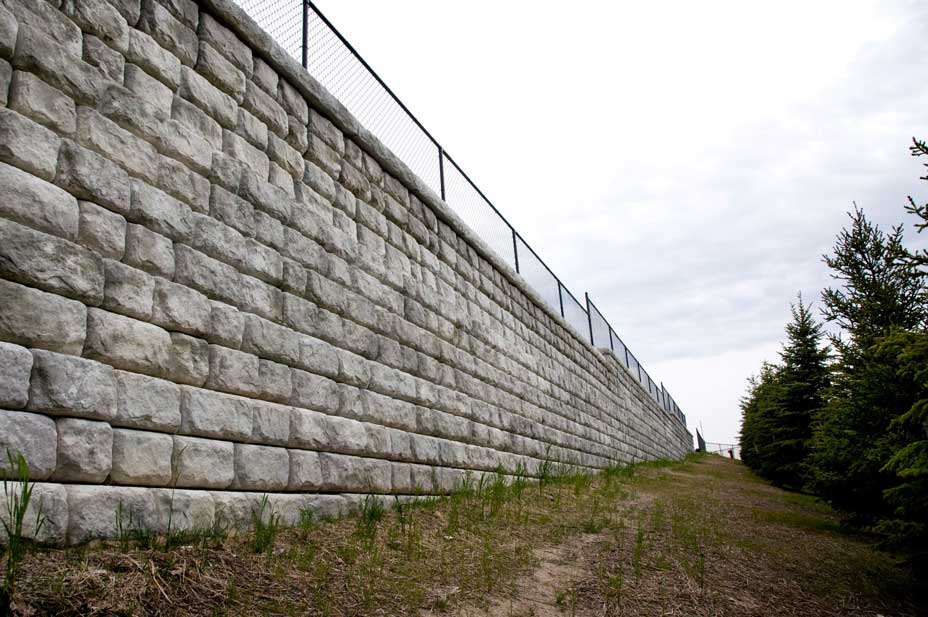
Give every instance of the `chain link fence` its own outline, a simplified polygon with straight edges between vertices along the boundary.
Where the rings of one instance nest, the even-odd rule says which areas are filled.
[[[373,134],[442,198],[481,239],[521,275],[532,288],[583,337],[596,347],[609,349],[640,385],[665,411],[685,425],[685,416],[664,386],[655,382],[585,293],[582,303],[568,289],[437,141],[312,2],[308,0],[236,0],[240,7],[265,30],[295,59],[334,96]]]

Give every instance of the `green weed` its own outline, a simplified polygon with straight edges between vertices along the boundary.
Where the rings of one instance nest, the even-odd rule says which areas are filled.
[[[10,615],[10,605],[20,567],[32,543],[24,535],[24,525],[33,494],[34,484],[30,481],[27,461],[20,452],[15,455],[7,448],[9,471],[13,477],[8,479],[8,470],[3,470],[3,490],[6,502],[6,509],[2,522],[6,538],[6,561],[3,582],[0,588],[0,612]],[[39,538],[46,521],[41,501],[37,506],[35,522],[33,529],[33,537]]]

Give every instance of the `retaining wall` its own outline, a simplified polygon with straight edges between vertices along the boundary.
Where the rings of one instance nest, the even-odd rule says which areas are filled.
[[[684,426],[662,410],[609,354],[594,349],[459,221],[445,205],[233,4],[219,0],[0,0],[0,409],[0,446],[25,454],[48,520],[41,540],[71,544],[114,534],[119,504],[135,524],[163,532],[170,513],[175,526],[208,525],[220,511],[227,521],[244,524],[261,494],[292,523],[305,508],[342,513],[365,494],[443,494],[470,473],[537,474],[544,459],[591,468],[687,453],[692,439]]]

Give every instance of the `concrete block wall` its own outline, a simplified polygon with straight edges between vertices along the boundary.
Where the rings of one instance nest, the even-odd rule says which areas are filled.
[[[445,494],[471,473],[537,474],[544,459],[592,469],[658,457],[680,457],[690,449],[691,434],[649,397],[608,352],[594,349],[555,314],[423,184],[235,6],[226,0],[0,0],[0,447],[24,454],[49,521],[40,539],[61,545],[114,535],[118,505],[138,524],[163,532],[170,515],[175,526],[207,525],[219,512],[230,522],[245,523],[263,493],[290,523],[306,508],[337,514],[366,495]]]

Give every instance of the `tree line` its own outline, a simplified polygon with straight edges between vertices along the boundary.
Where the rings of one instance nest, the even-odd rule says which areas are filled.
[[[837,235],[832,253],[823,257],[834,283],[821,293],[820,321],[811,304],[800,295],[793,305],[778,363],[764,363],[757,375],[750,378],[748,390],[741,402],[742,417],[741,442],[743,461],[759,475],[782,487],[814,493],[840,512],[849,526],[879,534],[885,543],[907,550],[915,567],[923,573],[928,565],[928,250],[911,251],[905,246],[902,224],[885,231],[868,219],[855,203],[848,226]],[[918,204],[910,196],[904,209],[915,218],[915,229],[920,233],[928,227],[928,204]],[[926,142],[913,139],[912,156],[928,156]]]

